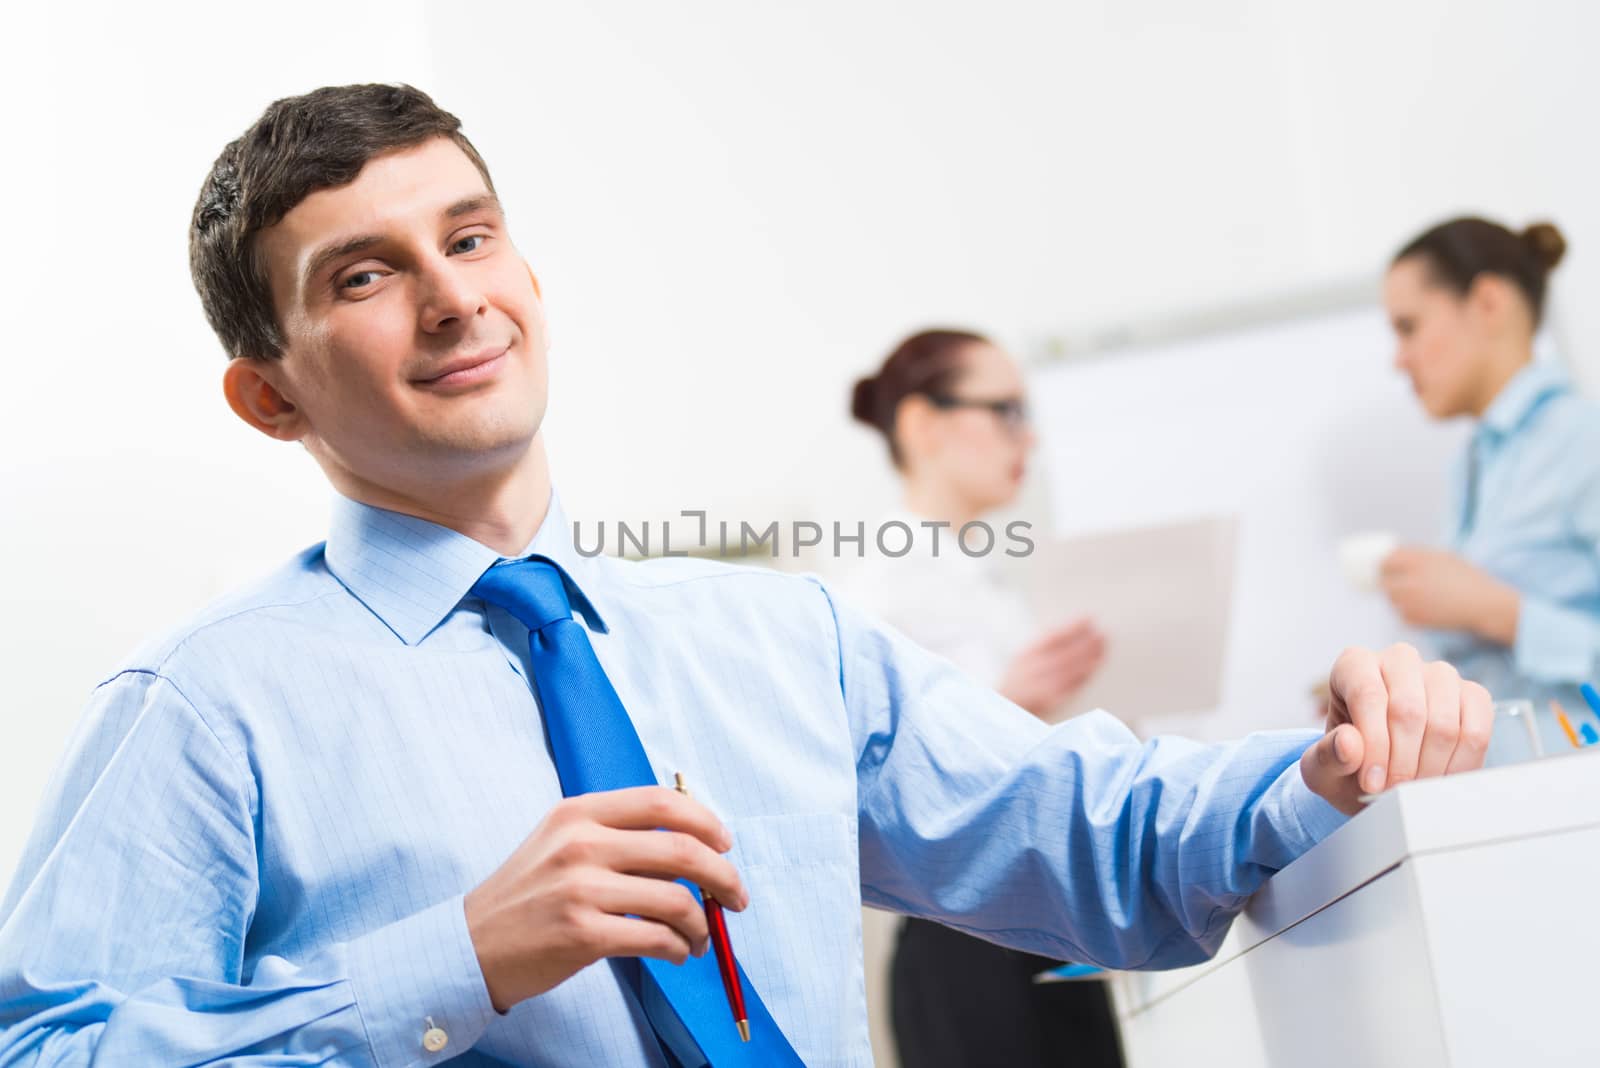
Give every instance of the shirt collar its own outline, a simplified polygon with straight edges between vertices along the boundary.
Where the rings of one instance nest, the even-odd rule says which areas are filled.
[[[1567,390],[1569,385],[1564,374],[1557,365],[1545,361],[1534,361],[1520,371],[1505,385],[1486,410],[1481,421],[1483,427],[1499,435],[1509,435],[1518,429],[1547,397]]]
[[[409,646],[417,644],[452,612],[487,568],[504,559],[522,559],[535,554],[549,559],[560,567],[570,601],[591,629],[604,633],[608,629],[588,597],[601,580],[592,560],[577,553],[560,500],[552,491],[544,520],[524,552],[514,558],[501,557],[495,550],[449,528],[419,518],[336,496],[325,554],[329,569],[342,584]]]

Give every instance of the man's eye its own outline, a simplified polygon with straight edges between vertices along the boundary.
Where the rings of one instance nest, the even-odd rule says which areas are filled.
[[[475,251],[480,247],[481,243],[484,239],[484,235],[468,235],[455,242],[451,247],[451,251],[455,253],[463,253]],[[467,244],[472,242],[476,242],[479,244]]]
[[[378,277],[378,271],[368,271],[354,272],[341,283],[341,288],[352,289],[359,288],[368,285]]]

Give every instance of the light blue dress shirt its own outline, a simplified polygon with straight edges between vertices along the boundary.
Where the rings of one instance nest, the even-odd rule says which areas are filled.
[[[464,919],[463,895],[501,864],[561,797],[527,674],[527,631],[504,611],[465,595],[498,554],[462,535],[416,519],[340,500],[328,541],[137,654],[98,688],[44,799],[37,826],[0,913],[0,1065],[260,1064],[633,1066],[663,1063],[642,1016],[603,963],[499,1015],[490,1004]],[[751,907],[729,921],[740,960],[799,1053],[810,1066],[870,1065],[858,905],[867,903],[929,917],[1041,955],[1140,969],[1187,964],[1214,952],[1236,910],[1261,882],[1340,824],[1339,814],[1305,787],[1296,762],[1314,732],[1280,732],[1213,747],[1168,738],[1142,745],[1104,713],[1048,727],[890,630],[848,609],[814,579],[687,559],[637,563],[578,555],[556,501],[531,546],[570,572],[572,601],[664,784],[679,770],[730,827]],[[442,1049],[424,1048],[428,1029],[444,1032]]]
[[[1463,632],[1434,634],[1439,654],[1500,698],[1560,698],[1571,711],[1587,714],[1575,687],[1596,677],[1600,650],[1600,409],[1576,395],[1557,366],[1542,362],[1528,365],[1507,384],[1485,412],[1452,476],[1454,503],[1448,533],[1452,550],[1520,591],[1521,603],[1514,646],[1507,648]],[[1551,740],[1567,746],[1551,720]]]

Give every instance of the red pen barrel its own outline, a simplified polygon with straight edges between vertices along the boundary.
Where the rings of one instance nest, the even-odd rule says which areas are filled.
[[[712,945],[725,992],[741,1041],[750,1042],[751,1034],[740,981],[722,908],[713,896],[701,888],[703,906],[708,925],[709,939]],[[683,775],[675,772],[675,789],[686,797],[689,793]]]
[[[705,912],[720,973],[728,1000],[736,1021],[746,1021],[747,1017],[742,990],[727,930],[723,909],[713,896],[706,894],[703,899]]]

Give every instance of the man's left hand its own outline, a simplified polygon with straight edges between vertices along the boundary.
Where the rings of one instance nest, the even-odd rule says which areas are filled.
[[[1378,654],[1366,649],[1348,649],[1336,663],[1331,674],[1327,734],[1301,756],[1302,775],[1312,790],[1349,816],[1362,809],[1361,797],[1410,780],[1481,768],[1492,730],[1493,710],[1491,696],[1481,685],[1463,680],[1450,664],[1424,661],[1413,647],[1400,643]]]

